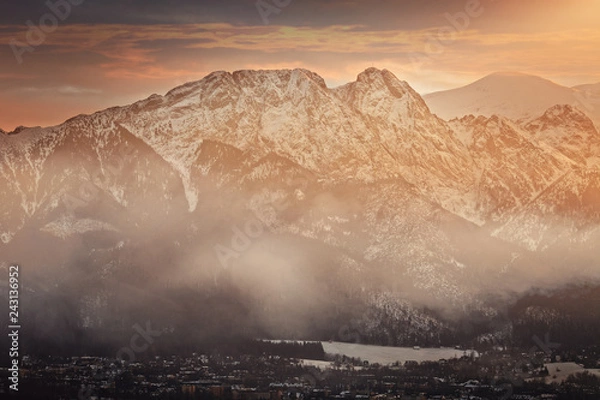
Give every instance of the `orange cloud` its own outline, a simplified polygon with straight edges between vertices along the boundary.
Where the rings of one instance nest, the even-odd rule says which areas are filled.
[[[24,54],[24,64],[5,62],[0,68],[0,82],[14,89],[22,86],[19,79],[55,78],[54,87],[87,87],[92,91],[102,89],[102,94],[91,99],[88,108],[118,104],[117,100],[142,98],[154,92],[162,92],[187,80],[198,79],[215,69],[276,68],[304,67],[319,72],[330,84],[337,85],[354,79],[357,73],[370,66],[389,69],[421,91],[426,92],[458,86],[497,70],[518,70],[550,77],[560,82],[587,83],[600,81],[598,46],[600,42],[600,29],[570,29],[507,33],[503,31],[449,30],[442,17],[439,27],[416,30],[377,30],[361,25],[335,25],[322,27],[262,26],[237,26],[225,23],[170,25],[77,24],[60,26],[55,32],[48,34],[44,43],[31,54]],[[8,43],[13,37],[24,41],[25,29],[15,26],[0,26],[0,42]],[[64,66],[61,60],[76,55],[81,65],[70,65],[71,71],[81,71],[77,79],[61,74]],[[55,112],[57,123],[82,110],[68,109]],[[6,126],[7,113],[0,110],[0,125]],[[0,94],[0,102],[12,100],[9,89],[4,95]],[[26,64],[37,57],[45,62]],[[24,104],[23,109],[31,108]]]

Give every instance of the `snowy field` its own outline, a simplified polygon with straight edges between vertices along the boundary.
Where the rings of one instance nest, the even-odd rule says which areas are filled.
[[[299,359],[300,363],[304,366],[310,366],[318,368],[324,370],[332,367],[332,362],[326,361],[317,360],[303,359]]]
[[[555,363],[545,364],[549,372],[549,376],[545,378],[547,383],[549,384],[554,382],[559,383],[563,382],[570,375],[586,371],[595,375],[600,376],[600,369],[584,369],[584,367],[572,362],[567,362],[565,363]]]
[[[465,351],[451,348],[422,348],[417,350],[413,348],[401,347],[389,347],[359,344],[336,342],[321,342],[326,353],[331,354],[338,354],[358,358],[369,363],[390,364],[397,362],[414,361],[420,362],[425,361],[437,361],[441,359],[459,358],[465,355],[469,355],[473,352],[470,350]]]

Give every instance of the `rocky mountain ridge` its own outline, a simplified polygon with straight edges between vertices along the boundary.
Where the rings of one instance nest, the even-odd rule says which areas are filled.
[[[556,285],[565,275],[597,279],[595,247],[600,233],[600,135],[589,117],[572,106],[558,104],[528,121],[514,121],[501,116],[467,116],[446,122],[431,112],[421,96],[387,70],[369,68],[348,84],[331,90],[317,74],[306,70],[214,72],[203,79],[129,105],[73,118],[56,127],[23,129],[15,135],[0,134],[0,247],[9,259],[58,274],[83,268],[91,274],[86,280],[94,289],[85,294],[86,315],[101,313],[96,298],[105,297],[105,282],[123,279],[124,271],[134,271],[131,285],[143,284],[159,290],[164,284],[184,286],[192,280],[202,287],[229,288],[248,300],[252,312],[260,313],[261,329],[277,330],[283,317],[291,330],[298,328],[289,313],[307,319],[313,309],[343,309],[343,297],[361,298],[368,293],[394,293],[400,302],[407,300],[449,313],[471,308],[493,313],[488,295],[525,290],[533,285]],[[48,254],[28,254],[32,241]]]

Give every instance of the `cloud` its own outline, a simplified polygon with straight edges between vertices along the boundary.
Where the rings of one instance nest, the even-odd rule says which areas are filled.
[[[467,83],[497,70],[518,70],[548,77],[570,85],[600,81],[597,52],[600,41],[600,30],[589,22],[593,13],[553,0],[546,6],[536,0],[528,3],[509,0],[501,2],[482,1],[486,12],[462,29],[453,32],[446,16],[464,11],[466,1],[406,1],[296,0],[271,19],[271,25],[263,24],[253,1],[137,1],[120,2],[108,0],[104,2],[85,2],[32,52],[23,54],[24,63],[17,63],[9,46],[0,46],[0,55],[5,61],[0,67],[0,104],[18,101],[21,109],[29,111],[35,121],[38,107],[31,107],[34,94],[54,93],[60,95],[60,101],[82,95],[88,100],[86,111],[134,101],[154,93],[162,93],[183,82],[199,79],[215,70],[225,70],[303,67],[315,71],[324,77],[330,86],[336,86],[355,79],[360,71],[370,66],[390,69],[420,92],[446,89]],[[9,43],[10,39],[26,40],[25,20],[39,18],[47,9],[30,1],[9,5],[0,20],[0,43]],[[84,111],[65,102],[62,112],[56,115],[57,122]],[[0,110],[0,124],[12,116]],[[24,88],[53,88],[37,92],[20,90]],[[23,95],[15,100],[16,91]],[[536,18],[530,18],[536,8]]]
[[[101,94],[102,90],[86,88],[77,87],[66,85],[68,86],[63,86],[58,88],[57,91],[58,93],[66,95],[79,95],[90,94],[94,95]]]
[[[89,88],[79,87],[68,85],[64,86],[56,87],[24,87],[19,90],[23,92],[28,93],[40,94],[41,93],[50,94],[55,93],[53,94],[67,95],[69,96],[74,95],[78,96],[87,95],[98,95],[104,92],[101,90]]]

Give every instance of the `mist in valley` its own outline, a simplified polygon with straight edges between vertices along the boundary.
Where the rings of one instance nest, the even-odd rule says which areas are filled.
[[[40,188],[62,178],[60,193],[45,192],[39,211],[9,245],[3,245],[3,258],[22,266],[22,307],[29,349],[43,353],[113,352],[131,337],[133,325],[148,323],[164,334],[161,349],[186,349],[202,343],[253,338],[276,338],[381,342],[383,336],[373,333],[385,330],[385,345],[456,344],[476,331],[460,332],[470,319],[484,325],[493,321],[510,322],[510,310],[533,291],[550,295],[562,288],[596,284],[598,255],[593,246],[567,247],[568,243],[558,243],[543,252],[534,252],[493,237],[489,229],[472,224],[419,197],[403,181],[375,183],[366,188],[348,184],[327,185],[310,176],[261,182],[233,179],[223,184],[210,175],[197,185],[199,202],[195,210],[190,213],[181,179],[161,160],[147,160],[142,147],[109,170],[72,151],[57,152],[39,183]],[[75,207],[64,199],[79,199]]]

